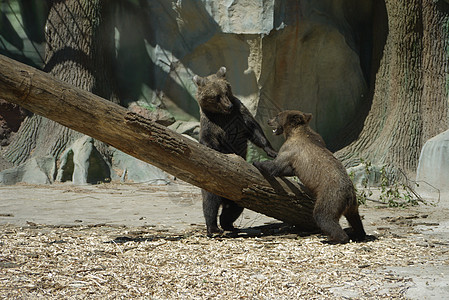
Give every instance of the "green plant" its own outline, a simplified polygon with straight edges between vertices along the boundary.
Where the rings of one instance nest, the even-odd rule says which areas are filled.
[[[399,168],[396,173],[395,173],[386,166],[382,166],[379,172],[379,183],[380,181],[379,189],[380,193],[379,197],[379,201],[386,204],[390,207],[406,207],[419,205],[420,203],[427,204],[417,192],[411,187],[414,185],[418,186],[418,184],[410,181],[404,173]],[[370,161],[359,159],[364,166],[364,172],[361,184],[361,189],[356,189],[357,200],[359,204],[366,204],[366,202],[373,194],[369,181],[370,178],[374,176],[375,169]],[[353,181],[356,176],[352,171],[349,175]],[[402,176],[402,180],[397,178]]]
[[[389,172],[385,166],[383,166],[380,171],[381,177],[381,183],[380,187],[381,193],[379,197],[380,201],[384,203],[388,204],[389,207],[401,207],[414,206],[419,205],[419,203],[427,204],[421,197],[412,187],[412,185],[404,173],[399,169],[394,177],[393,172]],[[402,180],[398,180],[397,177],[399,177],[402,176]],[[415,183],[417,186],[419,185]]]

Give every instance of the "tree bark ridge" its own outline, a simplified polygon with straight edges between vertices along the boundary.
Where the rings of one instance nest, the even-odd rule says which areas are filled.
[[[401,169],[408,175],[413,175],[417,166],[421,147],[427,139],[447,129],[449,123],[447,82],[444,74],[447,74],[448,59],[447,50],[449,43],[447,26],[448,17],[441,12],[431,0],[415,0],[407,1],[385,0],[388,17],[388,27],[389,31],[376,79],[372,105],[359,137],[350,145],[335,154],[348,166],[352,166],[360,162],[360,157],[377,165],[388,165],[393,171]]]

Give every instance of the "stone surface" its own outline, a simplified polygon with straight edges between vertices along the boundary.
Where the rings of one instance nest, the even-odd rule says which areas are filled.
[[[20,182],[32,184],[48,184],[53,182],[53,177],[55,173],[56,163],[54,158],[50,156],[45,157],[32,158],[25,163],[19,166],[14,167],[4,170],[0,174],[0,185],[13,185]]]
[[[371,18],[371,1],[278,1],[259,0],[245,1],[232,0],[226,1],[193,0],[173,1],[150,1],[148,32],[151,38],[146,45],[152,63],[149,69],[155,79],[149,99],[160,98],[179,120],[198,119],[198,107],[195,101],[196,88],[191,79],[194,75],[207,76],[222,66],[227,66],[229,80],[236,95],[262,123],[279,111],[285,109],[299,109],[314,114],[313,125],[333,149],[338,147],[345,127],[356,115],[360,106],[364,102],[367,85],[361,62],[363,46],[353,27],[362,28]],[[272,139],[278,146],[282,143],[282,139]]]
[[[155,122],[164,126],[168,126],[176,122],[173,116],[166,110],[159,107],[154,108],[149,106],[145,107],[141,106],[136,102],[132,102],[128,107],[129,110],[146,118],[155,121]]]
[[[70,182],[76,185],[95,184],[112,180],[121,180],[121,182],[160,184],[167,184],[169,180],[169,175],[158,168],[139,160],[116,149],[112,149],[112,159],[111,163],[107,162],[94,145],[94,139],[86,135],[79,139],[61,155],[59,167],[56,171],[55,159],[50,156],[30,159],[25,163],[15,167],[6,162],[0,161],[4,167],[4,170],[0,172],[0,185],[13,185],[18,183],[41,184],[47,184],[55,182]]]
[[[75,141],[72,146],[64,151],[61,157],[61,162],[57,173],[56,180],[61,182],[72,181],[74,184],[81,185],[89,183],[94,184],[99,182],[108,181],[111,179],[110,171],[110,167],[108,163],[105,159],[94,146],[94,139],[88,136],[83,136],[83,137]]]
[[[167,127],[170,129],[181,134],[183,134],[191,137],[197,140],[199,139],[199,132],[200,126],[199,122],[195,121],[178,121],[173,124]]]
[[[275,12],[275,0],[228,0],[226,1],[202,1],[206,10],[224,33],[241,34],[269,34],[273,28]]]
[[[112,165],[112,179],[116,180],[120,179],[121,182],[143,183],[154,184],[167,184],[169,181],[169,176],[164,172],[158,168],[135,158],[119,150],[115,149],[113,154]]]
[[[234,94],[244,103],[266,130],[266,134],[275,148],[279,148],[284,139],[274,137],[266,124],[267,120],[283,109],[298,109],[313,114],[312,126],[321,134],[332,152],[343,146],[346,126],[359,114],[360,107],[364,104],[371,60],[371,19],[372,15],[371,0],[327,0],[321,1],[301,0],[228,0],[224,1],[202,0],[152,0],[139,2],[131,1],[142,13],[142,18],[127,11],[121,13],[116,29],[117,63],[116,69],[117,81],[121,91],[120,101],[122,105],[151,118],[160,119],[167,125],[172,123],[171,114],[177,121],[170,127],[177,131],[197,138],[198,131],[199,108],[195,99],[196,87],[192,80],[193,75],[205,76],[215,72],[220,66],[226,66],[228,79],[232,86]],[[115,175],[108,161],[104,159],[87,143],[82,151],[66,150],[65,156],[54,158],[62,163],[56,180],[68,180],[81,184],[103,180]],[[138,181],[146,179],[134,177],[131,171],[137,168],[135,162],[128,160],[131,165],[121,167],[118,172],[132,177]],[[149,112],[147,108],[163,107],[168,109],[169,115]],[[249,158],[259,158],[262,154],[255,148]],[[84,169],[102,165],[106,170],[101,171]],[[78,164],[71,166],[70,159]],[[5,164],[0,159],[0,167]]]
[[[423,146],[419,160],[416,181],[419,183],[424,182],[423,186],[427,183],[438,189],[445,191],[449,191],[449,130],[448,130],[428,140]]]
[[[381,176],[380,169],[382,169],[377,166],[369,165],[368,166],[364,163],[363,163],[353,167],[348,168],[347,171],[356,187],[360,188],[371,187],[376,187],[380,185],[381,181]]]
[[[93,184],[113,180],[121,180],[121,182],[164,184],[168,183],[168,175],[161,170],[149,164],[139,160],[114,148],[112,150],[112,160],[109,164],[96,148],[94,144],[94,139],[88,136],[84,136],[73,143],[73,145],[64,152],[61,157],[61,163],[56,176],[56,181],[61,182],[71,181],[75,185]]]

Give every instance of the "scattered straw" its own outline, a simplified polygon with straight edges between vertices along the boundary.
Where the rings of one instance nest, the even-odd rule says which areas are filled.
[[[26,227],[2,225],[0,237],[0,295],[4,298],[104,298],[207,299],[324,299],[354,298],[379,299],[405,298],[404,294],[411,285],[410,278],[404,278],[387,271],[388,267],[435,265],[448,264],[442,257],[447,257],[447,244],[424,241],[391,235],[380,236],[377,240],[364,243],[351,243],[344,245],[334,245],[322,244],[322,236],[294,237],[288,235],[242,238],[225,238],[211,239],[203,236],[204,228],[193,228],[181,233],[160,232],[150,227],[89,226],[63,227],[34,225]]]

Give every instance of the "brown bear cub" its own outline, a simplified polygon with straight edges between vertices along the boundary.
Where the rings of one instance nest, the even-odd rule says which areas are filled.
[[[226,71],[226,67],[221,67],[216,74],[211,75],[204,78],[198,76],[194,76],[193,80],[198,87],[197,98],[200,108],[200,131],[199,142],[217,151],[228,154],[236,154],[246,159],[248,140],[264,150],[269,157],[276,157],[276,152],[265,136],[261,127],[243,104],[232,93],[231,86],[225,77]],[[203,205],[203,211],[207,228],[207,234],[210,236],[216,233],[222,233],[217,224],[217,218],[220,205],[222,206],[222,211],[220,217],[220,223],[222,230],[231,231],[235,230],[233,223],[239,217],[243,210],[243,208],[231,200],[216,195],[202,189]]]
[[[297,111],[283,111],[267,123],[274,128],[273,133],[277,135],[284,134],[286,140],[280,149],[276,158],[271,161],[257,162],[253,163],[260,171],[275,176],[297,176],[300,180],[313,194],[316,199],[313,214],[314,220],[320,228],[329,238],[329,243],[345,243],[349,241],[349,237],[339,224],[340,217],[344,215],[351,226],[353,231],[351,238],[355,240],[363,240],[366,235],[358,210],[358,205],[353,184],[341,162],[333,156],[331,152],[327,149],[321,136],[308,126],[313,115]]]

